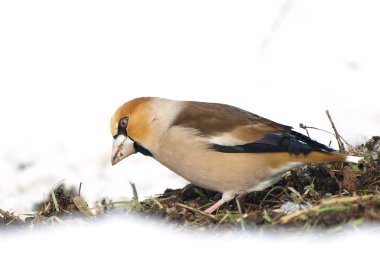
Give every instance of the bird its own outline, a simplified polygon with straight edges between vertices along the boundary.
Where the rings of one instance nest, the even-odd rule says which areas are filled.
[[[312,163],[345,162],[357,163],[363,158],[339,153],[330,147],[320,143],[298,132],[294,131],[292,127],[278,123],[245,110],[227,104],[191,101],[179,101],[156,97],[139,97],[122,104],[115,112],[111,118],[110,125],[113,141],[111,163],[115,165],[132,154],[139,153],[151,157],[191,183],[206,189],[221,192],[223,197],[204,211],[210,214],[218,210],[220,206],[236,197],[243,196],[248,193],[262,190],[274,184],[281,179],[283,173],[301,165]]]

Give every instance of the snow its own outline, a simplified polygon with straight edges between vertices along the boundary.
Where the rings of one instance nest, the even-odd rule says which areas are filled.
[[[307,233],[303,234],[297,233],[291,234],[266,232],[262,233],[249,231],[238,233],[214,233],[201,232],[197,234],[181,231],[181,233],[175,232],[170,228],[152,221],[141,226],[141,221],[124,217],[120,219],[110,219],[87,224],[72,226],[62,226],[58,229],[50,229],[34,231],[19,231],[12,235],[3,235],[2,249],[11,249],[16,252],[34,249],[44,252],[53,250],[58,253],[73,250],[80,252],[86,251],[97,252],[108,251],[117,252],[121,249],[154,252],[162,249],[166,252],[193,252],[199,250],[211,249],[216,252],[232,252],[245,249],[258,250],[262,249],[273,252],[338,252],[344,250],[348,252],[357,252],[373,248],[378,237],[379,230],[369,226],[366,233],[355,231],[355,230],[338,235],[328,234],[332,232],[321,233],[317,235]],[[107,231],[110,232],[107,237]]]
[[[27,1],[0,1],[0,114],[1,118],[0,145],[0,207],[25,213],[58,182],[64,179],[66,184],[77,187],[82,182],[82,193],[91,203],[105,196],[115,200],[128,199],[132,195],[128,181],[136,183],[140,196],[147,196],[184,185],[184,181],[152,159],[138,155],[128,158],[113,168],[109,163],[112,139],[109,129],[109,121],[113,112],[121,103],[139,96],[156,96],[175,99],[221,102],[237,106],[282,123],[296,127],[301,123],[329,130],[330,126],[324,111],[328,108],[340,133],[353,144],[380,132],[379,73],[380,64],[379,5],[376,1],[187,1]],[[327,144],[334,139],[329,135],[312,130],[312,137]],[[283,16],[285,7],[290,10]],[[27,167],[19,169],[21,163]]]

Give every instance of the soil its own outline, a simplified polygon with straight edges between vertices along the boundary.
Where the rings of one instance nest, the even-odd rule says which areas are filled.
[[[90,209],[75,189],[67,189],[62,185],[58,186],[52,193],[48,199],[36,205],[35,214],[23,220],[16,215],[0,209],[0,230],[18,226],[38,226],[42,225],[67,223],[73,220],[89,222],[97,218],[123,213],[130,215],[137,215],[146,219],[154,219],[166,224],[170,223],[183,229],[195,229],[205,231],[219,229],[239,230],[252,229],[295,229],[301,231],[325,228],[339,231],[345,228],[349,228],[380,221],[380,137],[373,137],[368,142],[349,151],[351,154],[365,157],[365,161],[357,165],[341,163],[302,166],[286,173],[278,183],[265,190],[248,194],[241,203],[234,200],[222,206],[216,214],[210,215],[203,212],[207,207],[222,197],[220,193],[206,190],[194,185],[188,185],[182,189],[168,189],[160,195],[140,201],[134,198],[130,201],[116,202],[104,199],[94,207]],[[132,189],[136,191],[133,184]]]

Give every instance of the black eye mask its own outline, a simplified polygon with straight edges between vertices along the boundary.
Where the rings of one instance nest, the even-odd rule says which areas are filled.
[[[115,139],[118,135],[123,135],[127,136],[127,130],[128,122],[129,118],[128,117],[124,117],[120,119],[118,126],[118,130],[116,135],[112,137]]]

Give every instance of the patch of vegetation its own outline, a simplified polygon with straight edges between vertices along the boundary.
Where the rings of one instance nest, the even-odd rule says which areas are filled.
[[[235,231],[257,229],[297,229],[297,231],[313,231],[317,228],[324,228],[331,232],[337,232],[347,228],[357,227],[365,223],[380,222],[380,137],[374,137],[366,143],[350,150],[353,154],[365,157],[364,161],[357,165],[341,163],[302,166],[286,173],[278,183],[265,190],[248,194],[242,204],[235,200],[223,205],[215,214],[211,215],[202,211],[221,198],[221,194],[192,185],[188,185],[182,189],[168,189],[162,194],[143,200],[139,201],[135,185],[130,183],[135,197],[129,201],[111,201],[105,199],[90,209],[75,189],[67,190],[61,185],[52,190],[49,198],[36,206],[37,211],[24,220],[16,215],[0,209],[0,230],[17,226],[36,227],[48,224],[65,224],[73,221],[90,222],[95,219],[116,214],[137,215],[146,219],[157,219],[166,224],[169,223],[186,230],[195,228],[197,231],[222,230],[226,229]]]

